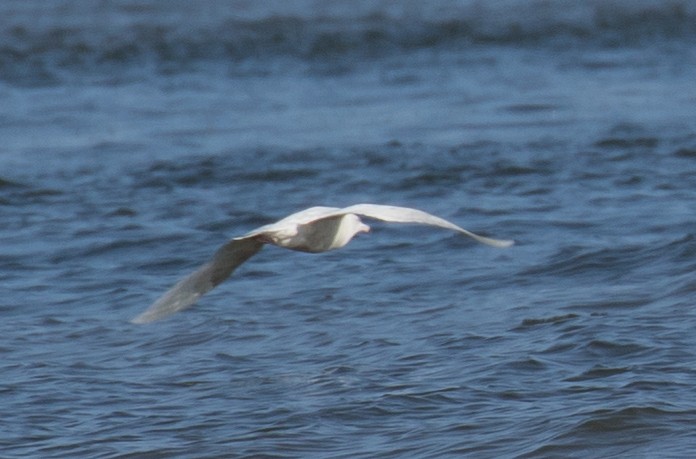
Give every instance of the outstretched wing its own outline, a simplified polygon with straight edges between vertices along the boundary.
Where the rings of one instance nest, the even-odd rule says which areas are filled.
[[[264,244],[253,238],[235,239],[228,242],[217,251],[212,259],[194,272],[177,283],[146,310],[132,320],[132,323],[140,324],[155,321],[192,306],[199,298],[230,276],[235,269],[259,251]]]
[[[421,224],[439,227],[452,230],[468,236],[481,243],[500,248],[508,247],[514,244],[514,241],[508,240],[499,240],[478,235],[460,227],[446,220],[423,211],[411,208],[384,205],[370,204],[359,204],[340,209],[340,213],[351,213],[366,217],[388,222],[407,223]]]

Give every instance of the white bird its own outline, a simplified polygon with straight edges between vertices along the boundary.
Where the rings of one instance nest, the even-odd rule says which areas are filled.
[[[212,289],[231,275],[235,269],[259,251],[264,244],[273,244],[280,247],[303,252],[318,253],[344,247],[357,233],[370,231],[370,227],[363,223],[359,216],[390,222],[422,224],[439,227],[455,231],[472,238],[481,243],[500,248],[512,246],[513,241],[492,239],[472,233],[446,220],[416,209],[384,205],[368,204],[358,204],[344,208],[324,207],[312,207],[290,215],[274,223],[262,226],[240,237],[232,239],[219,248],[211,259],[194,272],[177,283],[146,310],[131,321],[137,324],[155,321],[191,306],[204,294]]]

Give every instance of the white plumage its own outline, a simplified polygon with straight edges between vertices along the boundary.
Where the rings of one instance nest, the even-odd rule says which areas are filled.
[[[371,204],[359,204],[344,208],[324,207],[313,207],[290,215],[277,222],[260,227],[240,237],[234,238],[219,248],[210,261],[177,283],[146,310],[131,321],[135,323],[146,323],[160,319],[191,306],[204,294],[216,286],[232,274],[235,269],[259,251],[265,243],[293,250],[315,253],[336,249],[344,246],[359,232],[369,232],[370,228],[361,220],[360,216],[388,222],[423,224],[452,230],[469,237],[481,243],[500,248],[512,246],[513,241],[492,239],[472,233],[448,221],[425,212],[411,208]]]

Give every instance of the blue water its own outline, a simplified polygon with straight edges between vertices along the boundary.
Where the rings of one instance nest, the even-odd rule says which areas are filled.
[[[444,1],[160,2],[144,0],[103,1],[3,2],[0,6],[0,309],[0,452],[7,458],[420,457],[690,457],[696,448],[696,337],[696,231],[696,8],[687,1]],[[342,206],[361,202],[406,205],[435,213],[475,232],[518,241],[511,249],[495,250],[442,230],[370,222],[373,230],[339,251],[313,255],[267,247],[191,309],[146,327],[128,323],[176,281],[202,263],[227,239],[312,205]]]

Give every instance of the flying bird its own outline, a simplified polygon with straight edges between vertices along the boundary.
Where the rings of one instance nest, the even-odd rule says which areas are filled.
[[[274,223],[262,226],[240,237],[233,238],[218,249],[210,260],[191,274],[182,279],[156,301],[146,310],[131,321],[140,324],[155,321],[192,306],[201,296],[215,287],[231,275],[235,269],[254,255],[267,243],[293,250],[312,253],[323,252],[343,247],[358,233],[370,231],[370,227],[359,218],[363,217],[388,222],[420,224],[448,229],[472,238],[481,243],[500,248],[511,246],[514,242],[510,240],[499,240],[481,236],[464,229],[446,220],[417,209],[385,205],[369,204],[359,204],[343,208],[327,207],[312,207],[290,215]]]

